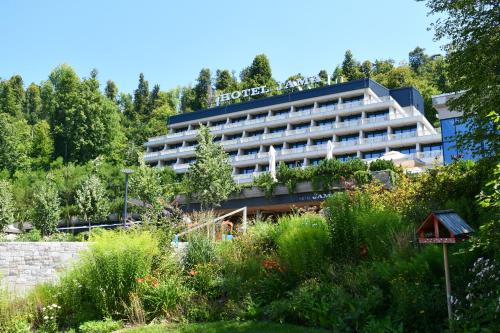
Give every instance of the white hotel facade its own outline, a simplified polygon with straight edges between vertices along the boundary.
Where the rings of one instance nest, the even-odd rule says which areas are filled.
[[[380,157],[390,151],[397,151],[430,164],[442,163],[441,135],[424,116],[423,100],[419,92],[413,88],[388,89],[369,78],[264,98],[242,103],[221,106],[170,117],[168,125],[169,134],[151,138],[145,143],[146,151],[144,158],[147,164],[160,167],[170,166],[178,173],[185,173],[195,160],[196,137],[199,124],[208,125],[215,138],[229,155],[233,170],[233,176],[238,183],[251,182],[255,176],[268,170],[268,150],[272,145],[276,151],[276,163],[283,162],[290,167],[300,167],[317,164],[327,156],[327,141],[332,140],[334,157],[343,160],[358,158],[368,160]]]

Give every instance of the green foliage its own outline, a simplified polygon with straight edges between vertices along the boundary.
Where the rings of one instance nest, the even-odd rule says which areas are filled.
[[[61,304],[65,313],[65,320],[73,320],[84,307],[88,312],[87,319],[96,319],[108,316],[115,317],[120,313],[124,313],[124,307],[129,303],[129,294],[137,288],[138,280],[150,274],[154,258],[159,253],[157,239],[148,232],[124,231],[115,231],[113,232],[103,232],[93,237],[89,251],[83,254],[79,264],[62,279],[62,287]]]
[[[25,232],[21,234],[18,238],[18,241],[22,241],[37,242],[42,240],[42,234],[40,230],[36,229],[33,229],[28,232]]]
[[[80,188],[76,193],[76,200],[79,212],[85,221],[89,223],[96,223],[101,221],[107,217],[108,211],[108,202],[107,202],[105,190],[100,179],[95,175],[90,175],[82,184]]]
[[[109,318],[103,321],[89,321],[84,323],[79,326],[79,331],[82,333],[108,333],[116,331],[123,327],[123,323],[120,321],[114,321]]]
[[[213,142],[213,137],[208,127],[204,126],[200,126],[197,138],[198,145],[196,148],[196,161],[189,169],[184,178],[185,187],[190,195],[198,200],[203,208],[217,206],[223,201],[227,199],[230,194],[236,187],[232,176],[232,168],[229,162],[227,153],[223,149],[221,145]]]
[[[479,155],[496,156],[500,150],[500,140],[498,140],[498,132],[500,127],[498,107],[500,92],[500,78],[497,74],[500,63],[498,52],[500,41],[498,37],[498,27],[500,23],[499,7],[495,1],[464,1],[428,0],[426,4],[431,13],[440,18],[430,26],[435,30],[435,38],[446,42],[444,48],[447,52],[447,75],[449,79],[452,91],[463,91],[461,95],[449,103],[451,109],[463,112],[463,122],[468,122],[469,130],[459,133],[458,148],[467,148]]]
[[[265,196],[266,198],[270,198],[273,194],[274,190],[278,184],[273,178],[271,174],[269,173],[262,173],[254,179],[253,185],[264,191]]]
[[[54,185],[50,183],[47,183],[40,186],[38,190],[34,195],[33,202],[33,206],[31,215],[32,219],[32,223],[35,228],[39,229],[42,235],[48,235],[56,231],[56,228],[60,218],[60,199],[57,190]]]
[[[373,178],[373,177],[370,172],[366,171],[359,170],[354,172],[353,177],[357,184],[360,185],[367,184],[371,182]]]
[[[0,180],[0,232],[6,226],[15,222],[15,204],[12,191],[13,191],[12,186],[10,182],[6,180]]]
[[[391,160],[386,160],[379,159],[372,161],[369,165],[369,167],[370,171],[374,171],[389,170],[395,171],[397,169],[396,168],[393,161]]]
[[[292,215],[283,217],[278,220],[278,225],[274,236],[277,247],[277,254],[283,269],[284,269],[288,278],[302,278],[314,276],[323,269],[326,261],[329,250],[329,237],[326,222],[321,216],[314,214],[306,214],[301,216],[297,215]]]
[[[200,233],[193,233],[188,239],[188,244],[187,251],[185,259],[185,264],[188,269],[192,268],[199,264],[205,264],[209,263],[214,260],[215,256],[215,249],[213,241],[205,235]]]

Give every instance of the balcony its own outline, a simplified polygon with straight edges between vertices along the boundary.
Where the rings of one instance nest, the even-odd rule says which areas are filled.
[[[337,142],[338,146],[343,147],[348,147],[357,145],[361,142],[360,141],[359,139],[352,139],[352,140]]]
[[[304,147],[291,148],[287,149],[282,149],[280,155],[286,155],[298,153],[303,153],[306,149],[305,145]]]
[[[323,151],[323,149],[326,153],[327,147],[329,145],[325,144],[319,144],[321,145],[317,145],[307,146],[306,148],[306,152],[315,151]]]
[[[181,164],[175,164],[172,166],[174,170],[178,172],[187,171],[190,166],[190,164],[188,163],[183,163]]]
[[[194,151],[196,150],[196,146],[189,146],[185,147],[181,147],[177,150],[180,152],[185,152]]]
[[[285,135],[287,136],[301,134],[306,134],[308,132],[308,128],[299,128],[301,129],[289,130],[285,131]]]
[[[258,154],[256,153],[252,154],[245,155],[235,156],[235,161],[242,161],[254,159],[256,158]]]
[[[382,142],[388,141],[388,135],[379,135],[381,136],[377,136],[368,138],[364,138],[363,142],[367,144]]]
[[[341,128],[349,127],[358,126],[361,124],[361,119],[359,120],[351,120],[337,123],[338,127]]]
[[[232,139],[223,141],[220,142],[222,146],[228,146],[226,145],[236,144],[238,143],[240,139]]]
[[[250,125],[255,124],[262,123],[266,121],[266,118],[258,118],[256,119],[252,119],[245,121],[245,125]]]
[[[417,137],[417,133],[416,131],[412,131],[412,132],[399,133],[395,134],[390,134],[389,136],[391,140],[404,140],[402,139]]]
[[[270,139],[277,138],[281,137],[285,135],[285,134],[284,130],[283,132],[269,133],[264,134],[262,135],[262,139]]]
[[[241,143],[252,142],[261,140],[261,136],[263,135],[254,135],[256,136],[245,137],[241,138]]]

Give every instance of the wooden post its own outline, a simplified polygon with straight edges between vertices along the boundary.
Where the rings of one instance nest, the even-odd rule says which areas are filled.
[[[449,270],[448,255],[448,248],[447,243],[443,243],[444,266],[445,274],[446,291],[447,305],[450,332],[452,332],[453,331],[452,326],[452,317],[451,296],[451,287]]]

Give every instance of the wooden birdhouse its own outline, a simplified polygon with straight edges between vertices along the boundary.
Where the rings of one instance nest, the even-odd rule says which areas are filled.
[[[431,213],[417,230],[417,232],[419,239],[419,243],[456,243],[469,237],[474,231],[454,210],[443,210],[441,211],[435,211]]]

